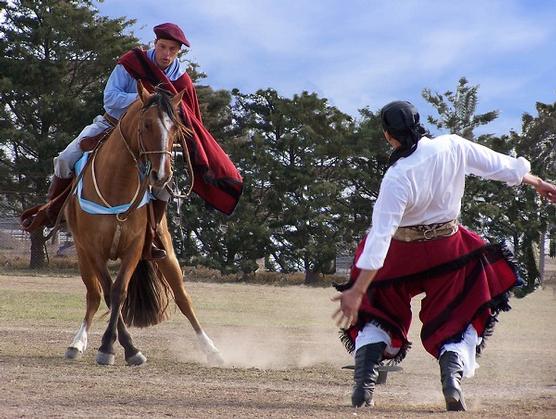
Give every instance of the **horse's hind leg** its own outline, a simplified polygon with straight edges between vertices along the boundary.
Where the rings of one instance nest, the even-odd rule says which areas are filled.
[[[176,258],[173,252],[169,252],[167,258],[157,264],[173,292],[175,301],[181,311],[188,319],[196,333],[201,350],[205,353],[208,363],[220,365],[224,363],[219,351],[209,337],[202,328],[194,312],[191,299],[184,286],[183,275]]]
[[[79,256],[79,267],[83,281],[86,287],[86,311],[84,319],[80,328],[70,345],[65,352],[65,359],[76,359],[81,357],[87,348],[88,338],[88,332],[92,324],[93,318],[99,307],[101,298],[101,294],[100,285],[94,270],[84,254],[78,250]]]

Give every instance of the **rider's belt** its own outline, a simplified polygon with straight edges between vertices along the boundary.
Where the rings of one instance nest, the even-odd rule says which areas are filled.
[[[107,113],[105,112],[103,116],[103,118],[107,121],[114,127],[118,124],[118,119],[115,118],[111,116]]]
[[[406,242],[421,241],[425,241],[452,236],[458,231],[458,225],[457,220],[452,220],[447,222],[428,225],[420,225],[403,227],[399,227],[393,236],[393,239]]]

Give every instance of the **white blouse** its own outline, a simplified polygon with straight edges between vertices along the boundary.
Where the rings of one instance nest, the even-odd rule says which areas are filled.
[[[408,157],[400,159],[388,169],[381,183],[379,195],[375,203],[372,216],[372,225],[368,233],[363,251],[356,265],[359,269],[369,269],[376,270],[382,267],[393,235],[399,226],[425,225],[446,222],[458,217],[465,185],[465,175],[472,174],[488,179],[506,182],[509,186],[520,185],[523,176],[530,172],[530,164],[524,157],[514,158],[497,152],[456,135],[442,135],[434,139],[422,138],[415,152]]]

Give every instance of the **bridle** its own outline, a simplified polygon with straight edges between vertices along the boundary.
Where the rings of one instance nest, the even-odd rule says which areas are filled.
[[[124,135],[121,129],[121,124],[122,123],[118,124],[118,129],[125,146],[135,163],[139,173],[146,177],[150,175],[151,169],[152,171],[150,160],[146,156],[153,154],[166,154],[172,159],[172,153],[168,149],[162,150],[147,151],[144,145],[142,125],[143,124],[139,123],[138,132],[139,160],[142,160],[142,165],[138,160],[129,145],[129,142]],[[148,108],[140,110],[140,121],[142,120],[144,114]],[[145,170],[141,171],[141,166],[143,166]],[[122,120],[125,115],[121,117],[121,122]]]

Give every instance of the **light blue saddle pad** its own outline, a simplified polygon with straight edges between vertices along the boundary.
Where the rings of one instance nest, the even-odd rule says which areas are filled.
[[[78,184],[75,193],[78,199],[81,209],[90,214],[101,215],[113,215],[123,213],[129,209],[132,203],[127,204],[123,204],[111,207],[110,208],[100,204],[87,200],[82,197],[83,180],[81,179]],[[75,166],[76,176],[79,176],[85,165],[90,154],[90,152],[85,152],[81,159],[76,162]],[[151,193],[147,190],[137,208],[145,205],[154,198]]]

